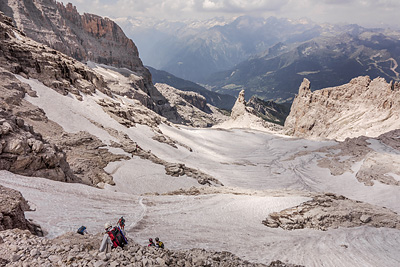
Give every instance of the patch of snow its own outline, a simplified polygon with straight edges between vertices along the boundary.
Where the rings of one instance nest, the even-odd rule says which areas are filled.
[[[22,35],[20,35],[15,31],[13,31],[15,37],[19,40],[23,40],[24,39],[20,36]]]

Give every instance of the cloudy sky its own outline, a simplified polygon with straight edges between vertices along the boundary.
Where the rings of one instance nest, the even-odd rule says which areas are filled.
[[[262,16],[266,17],[271,16],[291,18],[295,19],[298,18],[307,17],[317,22],[343,23],[356,23],[365,26],[380,26],[387,25],[400,27],[400,0],[66,0],[68,1],[61,0],[65,3],[70,2],[77,6],[79,13],[83,12],[92,13],[113,18],[131,16],[152,17],[166,19],[179,19],[194,18],[203,19],[218,16],[232,17],[245,14]]]

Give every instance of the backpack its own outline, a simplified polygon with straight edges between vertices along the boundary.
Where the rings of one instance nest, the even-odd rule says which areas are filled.
[[[111,247],[115,248],[119,246],[123,248],[126,243],[127,245],[127,243],[123,235],[118,227],[114,227],[113,229],[108,232],[107,232],[113,244],[113,246]]]
[[[85,232],[86,228],[85,226],[81,226],[77,231],[77,233],[82,234],[80,235],[84,235],[84,230]]]
[[[163,249],[164,247],[164,246],[163,242],[159,241],[157,243],[157,247],[158,247]]]

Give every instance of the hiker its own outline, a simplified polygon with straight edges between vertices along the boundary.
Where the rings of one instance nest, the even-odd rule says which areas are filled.
[[[164,245],[163,242],[160,241],[158,237],[155,238],[156,243],[156,247],[159,248],[160,248],[164,249]]]
[[[125,244],[129,244],[128,243],[126,236],[126,233],[124,229],[125,224],[125,220],[122,216],[118,221],[117,225],[118,225],[119,230],[120,230],[122,235],[125,242]]]
[[[155,243],[154,243],[152,238],[149,238],[149,242],[148,247],[155,247],[156,246]]]
[[[107,222],[104,227],[105,227],[105,233],[103,237],[102,242],[100,247],[99,252],[103,252],[104,251],[107,253],[111,251],[111,247],[113,246],[113,242],[112,242],[110,237],[108,233],[112,228],[112,225],[108,222]]]
[[[88,234],[87,229],[85,226],[81,226],[77,231],[78,234],[85,235],[83,234]]]
[[[127,241],[119,227],[120,226],[112,227],[111,223],[106,223],[105,225],[105,229],[106,233],[103,237],[102,243],[100,247],[99,251],[102,252],[106,249],[106,253],[109,252],[108,247],[109,243],[111,245],[111,249],[113,248],[117,248],[118,246],[122,248],[127,244]]]

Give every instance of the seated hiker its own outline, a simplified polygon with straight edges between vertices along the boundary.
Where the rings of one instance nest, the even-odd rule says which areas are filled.
[[[163,250],[164,246],[163,242],[160,241],[158,237],[155,238],[156,243],[156,247],[158,248],[162,248]]]
[[[154,243],[152,238],[149,238],[149,242],[148,247],[150,247],[154,246],[155,247],[156,246],[155,243]]]
[[[124,229],[125,223],[125,219],[122,217],[121,217],[118,222],[117,225],[122,235],[126,245],[127,244],[128,244],[127,238],[126,237],[126,233]]]
[[[120,229],[118,226],[114,227],[112,227],[110,223],[106,223],[105,225],[105,229],[106,233],[103,237],[102,243],[100,247],[99,251],[102,252],[106,250],[106,252],[109,252],[108,247],[109,244],[111,248],[111,249],[119,246],[119,247],[123,248],[126,243],[127,245],[127,242]]]
[[[113,242],[112,242],[110,237],[108,233],[112,228],[112,225],[108,222],[107,222],[104,227],[105,227],[105,233],[103,237],[102,242],[100,247],[99,252],[101,252],[105,251],[106,253],[111,251],[112,245],[113,247]]]
[[[85,226],[81,226],[77,231],[77,233],[82,234],[80,235],[88,234],[87,230]]]

